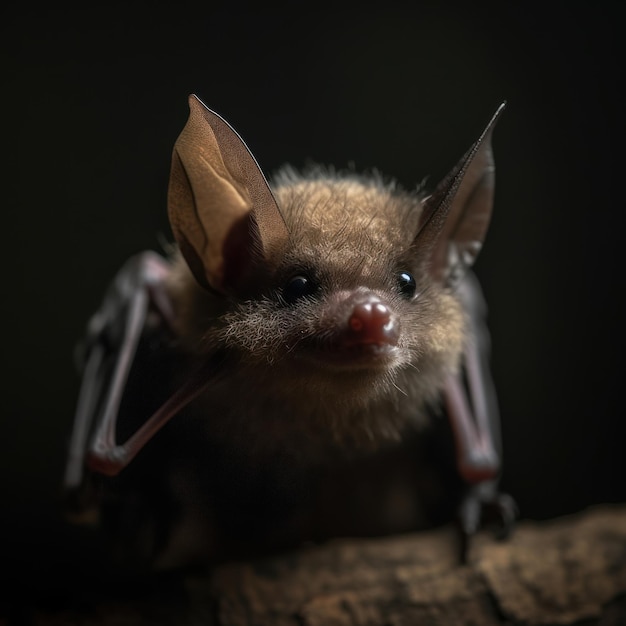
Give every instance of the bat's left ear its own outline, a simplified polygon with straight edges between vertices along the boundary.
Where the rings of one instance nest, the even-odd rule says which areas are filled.
[[[425,200],[421,226],[415,241],[419,255],[428,254],[429,271],[434,278],[452,289],[457,285],[474,262],[482,246],[490,221],[493,203],[495,182],[495,168],[491,143],[492,132],[505,106],[504,102],[498,109],[479,138],[455,167]]]

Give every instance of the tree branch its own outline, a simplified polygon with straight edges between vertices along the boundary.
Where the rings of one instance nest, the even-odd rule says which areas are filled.
[[[218,571],[213,579],[213,595],[218,598],[218,624],[290,626],[343,626],[397,624],[463,625],[530,624],[536,625],[573,624],[583,620],[592,620],[589,624],[619,623],[606,620],[626,618],[626,506],[603,506],[575,515],[540,523],[521,522],[510,539],[500,543],[484,532],[473,542],[468,566],[457,565],[453,531],[449,528],[432,532],[373,540],[336,542],[256,564],[231,565]]]
[[[472,543],[468,565],[459,566],[454,528],[375,539],[338,540],[261,560],[223,565],[210,574],[172,580],[147,594],[115,600],[100,599],[95,605],[76,611],[39,612],[31,622],[37,626],[98,626],[107,624],[181,626],[407,626],[426,624],[433,626],[556,625],[615,626],[626,623],[626,504],[597,506],[575,515],[542,522],[521,521],[509,539],[499,543],[487,532],[480,533]]]

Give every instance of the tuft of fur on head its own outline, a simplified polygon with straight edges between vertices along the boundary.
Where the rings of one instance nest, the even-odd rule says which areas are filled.
[[[269,276],[265,274],[258,299],[221,298],[199,287],[180,254],[175,254],[168,288],[177,309],[180,339],[190,353],[201,356],[223,348],[230,356],[228,373],[207,392],[202,402],[225,431],[247,433],[252,441],[271,439],[274,445],[292,445],[297,438],[355,442],[377,442],[398,439],[407,427],[423,424],[428,406],[437,401],[446,373],[457,368],[465,338],[465,321],[459,301],[425,272],[413,247],[422,210],[421,193],[408,193],[376,173],[370,176],[315,167],[301,174],[292,168],[283,168],[273,180],[273,191],[290,233],[289,244]],[[341,294],[362,289],[379,296],[391,309],[401,328],[396,351],[385,367],[334,367],[331,359],[324,363],[324,353],[334,350]],[[287,279],[302,272],[314,277],[319,289],[313,294],[288,305],[280,295]],[[417,296],[409,301],[398,291],[397,276],[400,271],[411,271],[417,282]]]

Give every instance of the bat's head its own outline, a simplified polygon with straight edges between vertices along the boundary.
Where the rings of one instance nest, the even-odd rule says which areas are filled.
[[[388,409],[405,403],[413,413],[439,393],[445,373],[457,367],[466,337],[464,313],[454,291],[482,245],[492,211],[494,170],[490,139],[499,110],[475,144],[432,194],[408,193],[378,175],[366,176],[317,168],[302,174],[286,167],[270,186],[249,151],[234,129],[192,95],[190,119],[175,145],[169,194],[169,217],[181,254],[173,291],[178,293],[188,343],[199,352],[210,352],[221,346],[235,355],[257,398],[277,396],[287,406],[298,404],[327,415],[366,413],[380,403]],[[383,429],[396,432],[393,420],[386,420]]]

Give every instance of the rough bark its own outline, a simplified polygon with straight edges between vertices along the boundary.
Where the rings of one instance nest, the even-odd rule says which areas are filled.
[[[467,565],[458,565],[453,529],[448,528],[422,533],[367,540],[341,540],[258,561],[228,564],[219,568],[210,576],[187,577],[183,584],[184,593],[175,601],[165,595],[114,605],[102,604],[84,613],[37,614],[35,625],[66,624],[133,624],[195,624],[245,626],[336,626],[475,625],[561,625],[576,624],[610,626],[626,623],[626,504],[595,507],[578,514],[543,522],[521,521],[510,539],[500,543],[485,532],[475,538]]]

